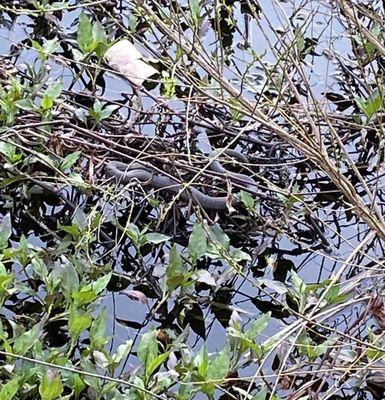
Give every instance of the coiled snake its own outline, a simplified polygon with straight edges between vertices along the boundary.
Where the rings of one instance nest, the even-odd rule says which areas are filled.
[[[110,161],[106,167],[106,173],[107,177],[112,177],[117,183],[128,184],[131,180],[136,179],[144,186],[148,186],[154,189],[163,190],[172,194],[179,194],[179,198],[185,202],[194,201],[204,208],[214,210],[224,210],[228,208],[229,200],[227,196],[214,196],[206,194],[191,186],[184,190],[185,185],[175,178],[163,175],[156,171],[150,167],[137,162],[129,164],[117,161]],[[237,151],[228,149],[217,149],[211,154],[209,162],[210,162],[209,169],[218,173],[223,174],[231,181],[247,189],[255,191],[256,187],[256,182],[250,177],[244,174],[231,172],[224,168],[216,158],[218,155],[223,154],[237,158],[244,162],[248,161],[246,157]],[[235,198],[230,200],[232,207],[240,202]]]

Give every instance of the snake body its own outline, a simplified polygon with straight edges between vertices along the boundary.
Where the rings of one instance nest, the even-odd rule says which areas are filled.
[[[188,202],[192,199],[201,206],[206,209],[217,210],[223,210],[227,209],[229,200],[227,196],[214,196],[208,195],[191,186],[187,189],[183,191],[184,185],[175,178],[163,175],[147,166],[137,162],[129,164],[117,161],[110,161],[106,167],[106,173],[107,177],[112,177],[118,183],[128,184],[131,180],[135,179],[139,181],[143,186],[147,185],[154,189],[163,190],[173,194],[179,194],[179,198],[184,202]],[[256,182],[250,177],[243,174],[231,172],[225,169],[216,158],[220,153],[236,157],[241,160],[247,162],[247,159],[241,154],[234,150],[226,150],[218,149],[211,154],[209,170],[224,174],[232,181],[246,188],[250,188],[255,190]],[[238,199],[231,199],[232,207],[238,203]]]

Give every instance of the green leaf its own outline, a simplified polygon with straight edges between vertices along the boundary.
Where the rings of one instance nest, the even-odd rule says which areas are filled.
[[[59,168],[63,171],[72,167],[79,158],[81,154],[81,152],[79,151],[75,151],[75,152],[68,154],[61,162]]]
[[[62,286],[63,287],[66,298],[71,298],[72,294],[78,291],[79,287],[79,278],[78,273],[74,266],[69,260],[65,260],[65,262],[61,264],[58,268],[59,268],[60,277]]]
[[[70,315],[69,324],[69,328],[72,341],[76,341],[84,331],[90,327],[92,322],[92,318],[90,314],[86,313],[88,314],[80,315],[75,313],[74,315]]]
[[[171,237],[163,234],[152,232],[144,235],[143,236],[140,241],[141,245],[148,244],[146,243],[159,244],[168,241],[170,238]]]
[[[103,352],[98,350],[94,350],[92,353],[97,365],[103,369],[107,369],[111,362],[108,356]]]
[[[251,196],[248,192],[241,190],[239,196],[241,201],[248,211],[255,211],[256,203],[255,199]]]
[[[298,294],[301,294],[306,292],[306,285],[294,270],[293,272],[292,270],[291,277],[295,289]]]
[[[184,267],[183,259],[182,258],[177,250],[175,244],[170,251],[169,263],[166,270],[166,282],[169,292],[172,292],[176,288],[184,283],[186,279],[186,270]]]
[[[89,53],[92,47],[93,41],[93,31],[90,19],[88,17],[86,14],[82,13],[79,18],[78,30],[77,37],[77,42],[81,51],[85,54]]]
[[[206,379],[207,373],[209,366],[209,358],[208,353],[206,347],[203,346],[196,357],[194,361],[198,368],[197,368],[199,376],[203,378],[204,379]]]
[[[295,35],[297,48],[300,55],[302,54],[305,49],[305,38],[301,30],[297,28],[295,30]]]
[[[38,275],[39,277],[43,279],[43,280],[47,278],[49,273],[48,270],[47,266],[43,260],[39,257],[36,254],[35,256],[32,260],[33,269],[34,273]]]
[[[12,223],[10,214],[7,214],[1,219],[0,224],[0,251],[8,246],[8,241],[12,233]]]
[[[219,244],[223,249],[228,250],[230,246],[230,239],[218,224],[215,224],[215,225],[208,227],[208,231],[209,237],[212,242],[218,246]]]
[[[15,102],[15,106],[20,109],[27,111],[33,111],[35,108],[35,106],[32,100],[30,99],[22,99]]]
[[[131,223],[129,223],[127,227],[121,229],[124,229],[125,234],[129,237],[135,246],[139,247],[140,243],[139,244],[140,233],[139,229],[135,224]]]
[[[159,350],[158,347],[158,343],[156,337],[156,331],[154,330],[145,333],[142,338],[138,346],[137,353],[138,358],[143,364],[146,372],[152,362],[158,355]]]
[[[59,39],[56,37],[50,40],[45,40],[43,47],[44,52],[48,55],[52,55],[55,51],[57,51],[60,46]]]
[[[293,287],[290,291],[290,293],[295,296],[294,297],[298,305],[299,311],[301,313],[305,310],[306,306],[307,290],[307,286],[301,279],[294,270],[291,273],[291,279],[293,283]]]
[[[253,321],[248,329],[245,333],[245,334],[250,340],[254,340],[256,336],[260,334],[266,327],[271,317],[271,312],[267,312],[269,313],[264,314],[261,316],[255,321]]]
[[[31,40],[32,44],[33,47],[37,50],[39,54],[39,58],[44,61],[48,59],[60,46],[59,40],[56,36],[54,39],[44,41],[43,45],[34,40]]]
[[[148,376],[152,375],[152,374],[160,365],[166,361],[168,357],[170,352],[166,352],[159,355],[150,362],[148,366],[146,371]]]
[[[99,99],[96,99],[93,106],[93,111],[99,115],[101,114],[102,110],[102,104]]]
[[[83,380],[79,374],[70,373],[66,378],[66,382],[67,386],[71,387],[74,392],[76,400],[78,398],[79,398],[80,393],[85,389],[86,385]]]
[[[13,379],[2,385],[0,392],[0,400],[13,400],[20,387],[20,382],[22,378],[21,377],[17,377]]]
[[[220,380],[224,379],[228,375],[230,366],[230,357],[228,349],[224,347],[220,352],[214,360],[210,363],[208,368],[206,377],[210,380]]]
[[[198,0],[189,0],[189,6],[192,18],[195,24],[198,25],[200,20],[202,19],[202,13],[200,3]]]
[[[107,48],[107,36],[102,25],[97,21],[93,24],[92,31],[92,37],[93,41],[92,44],[92,48],[91,50],[93,51],[100,57],[104,54]]]
[[[90,330],[90,346],[91,350],[98,349],[102,349],[105,344],[107,343],[108,339],[105,334],[106,333],[107,317],[107,310],[105,307],[97,316],[92,323]]]
[[[48,87],[45,92],[41,103],[41,107],[43,110],[47,110],[51,109],[54,103],[54,100],[60,96],[62,89],[62,82],[58,80],[58,81],[51,83]]]
[[[112,272],[109,273],[99,278],[94,282],[92,284],[92,289],[98,294],[102,292],[107,286],[111,279],[112,273]]]
[[[115,353],[113,354],[112,358],[114,362],[114,363],[119,364],[129,353],[132,347],[133,341],[131,340],[126,340],[123,344],[119,345]]]
[[[207,250],[207,239],[205,230],[202,223],[195,223],[193,229],[189,238],[188,247],[190,257],[193,262],[197,260],[205,254]]]
[[[340,284],[339,282],[335,282],[328,290],[328,291],[325,297],[325,302],[326,300],[327,304],[332,304],[338,299],[339,295],[340,288]]]
[[[62,381],[60,375],[57,371],[52,371],[48,370],[46,374],[42,376],[39,387],[39,392],[41,396],[42,400],[52,400],[60,396],[63,391],[63,386]]]
[[[232,249],[230,254],[232,259],[236,262],[245,261],[251,261],[251,256],[247,253],[240,249],[236,248],[237,249]]]
[[[202,391],[209,395],[210,398],[212,398],[214,394],[215,390],[215,385],[220,385],[222,380],[225,379],[229,372],[230,366],[230,357],[228,349],[224,347],[214,359],[209,361],[207,366],[207,370],[205,375],[205,380],[210,381],[217,381],[215,382],[208,382],[201,385]]]
[[[72,298],[73,298],[76,305],[79,306],[93,302],[97,297],[97,295],[95,291],[91,289],[87,289],[86,286],[79,291],[75,292],[72,293]]]
[[[121,107],[117,105],[108,105],[104,107],[100,114],[100,120],[103,120],[109,118],[112,113],[117,109]]]
[[[43,48],[41,44],[38,41],[31,39],[31,43],[33,48],[37,50],[39,53],[42,52]]]
[[[0,142],[0,153],[7,157],[7,158],[12,159],[16,152],[16,146],[15,146],[12,144],[2,140]]]
[[[364,99],[358,96],[354,96],[354,101],[355,99],[356,103],[361,110],[366,116],[369,120],[374,115],[381,109],[385,106],[384,105],[381,90],[377,89],[366,99]]]
[[[35,345],[40,339],[43,333],[43,329],[45,320],[43,320],[33,326],[29,331],[25,332],[15,339],[13,346],[13,352],[20,355],[25,355],[28,351],[30,349],[35,346]]]

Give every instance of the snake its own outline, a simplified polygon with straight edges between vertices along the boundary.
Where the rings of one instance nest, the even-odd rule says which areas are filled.
[[[151,167],[138,162],[133,162],[129,164],[118,161],[111,161],[107,163],[105,173],[107,177],[114,179],[116,183],[128,184],[133,180],[137,180],[144,186],[148,186],[154,189],[163,190],[172,194],[178,194],[182,201],[187,203],[193,200],[203,208],[209,210],[227,210],[229,205],[234,206],[240,203],[238,198],[229,199],[227,196],[215,196],[206,194],[194,187],[190,186],[185,191],[186,183],[182,183],[175,178],[163,175]],[[239,159],[244,162],[248,162],[247,158],[242,154],[235,150],[227,149],[217,149],[210,155],[209,162],[209,169],[218,173],[223,174],[233,182],[246,189],[255,191],[256,183],[252,178],[244,174],[228,171],[216,158],[221,154],[225,154]]]

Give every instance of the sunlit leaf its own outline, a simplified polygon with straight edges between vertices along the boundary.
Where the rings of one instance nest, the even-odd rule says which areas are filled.
[[[15,396],[19,389],[22,378],[21,377],[17,377],[10,380],[6,383],[5,384],[3,383],[0,390],[0,400],[11,400],[15,399]]]
[[[99,312],[97,316],[92,323],[90,330],[90,340],[91,342],[90,347],[93,351],[93,349],[102,349],[108,340],[108,337],[106,337],[107,317],[107,309],[105,308]]]
[[[104,352],[98,350],[94,350],[93,352],[93,356],[98,366],[104,369],[106,369],[110,363],[110,361],[109,359]]]
[[[57,371],[47,371],[47,373],[42,376],[39,387],[39,391],[42,400],[53,400],[59,397],[63,391],[63,386],[62,381],[60,375]]]
[[[382,94],[380,90],[376,89],[367,99],[358,96],[354,96],[354,100],[355,100],[358,106],[368,119],[371,119],[373,115],[374,115],[385,106],[384,105]]]
[[[69,323],[69,328],[72,341],[74,341],[78,339],[81,334],[82,333],[91,326],[92,321],[92,317],[88,314],[80,315],[76,314],[70,316]]]
[[[111,272],[102,276],[92,283],[92,289],[98,294],[102,292],[107,286],[111,279],[112,273],[113,272]]]
[[[92,302],[97,298],[97,294],[94,290],[85,288],[83,288],[79,291],[74,292],[73,291],[71,295],[76,305],[79,306],[91,303]]]
[[[99,56],[103,55],[107,47],[107,36],[103,27],[97,20],[93,25],[92,30],[92,46],[91,50],[93,51]]]
[[[230,366],[230,356],[228,348],[222,349],[210,363],[208,368],[206,377],[211,380],[222,380],[228,375]]]
[[[16,101],[15,104],[17,108],[27,111],[31,111],[35,109],[35,106],[32,100],[30,99],[23,99]]]
[[[86,14],[82,13],[79,18],[78,30],[77,37],[77,42],[81,51],[85,54],[89,52],[92,46],[93,41],[92,30],[92,26],[91,22]]]
[[[156,338],[156,331],[152,330],[143,334],[137,350],[137,355],[139,359],[143,364],[147,370],[153,360],[157,357],[159,352],[157,339]]]
[[[147,367],[147,369],[146,371],[148,375],[152,375],[155,370],[162,364],[166,361],[169,355],[169,352],[167,352],[159,355],[152,360],[151,361]]]

